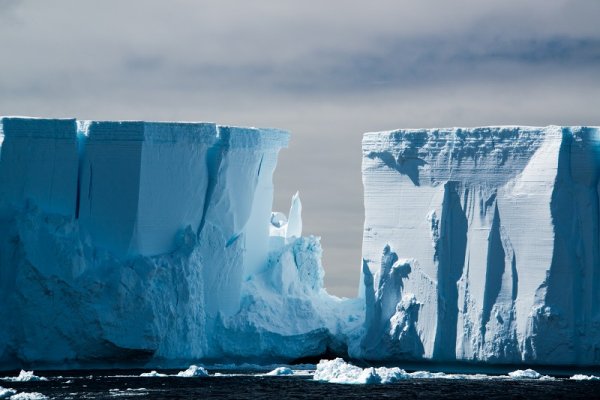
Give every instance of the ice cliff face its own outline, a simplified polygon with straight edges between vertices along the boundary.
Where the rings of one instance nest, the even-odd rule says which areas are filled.
[[[297,193],[292,199],[289,214],[271,212],[273,195],[272,176],[280,149],[287,146],[289,135],[279,130],[220,126],[210,123],[113,122],[1,118],[0,127],[0,368],[187,364],[191,361],[285,361],[331,353],[371,360],[420,360],[569,365],[597,365],[600,361],[600,132],[599,128],[513,127],[397,131],[365,134],[363,142],[363,173],[366,213],[359,299],[338,299],[324,291],[319,238],[302,236],[301,203]]]
[[[0,128],[0,296],[0,370],[26,365],[59,366],[160,363],[202,359],[289,359],[320,354],[335,344],[340,318],[359,319],[339,310],[349,308],[323,290],[319,238],[301,236],[300,199],[294,197],[288,224],[284,214],[271,215],[273,192],[272,177],[279,150],[287,145],[289,134],[278,130],[218,126],[208,123],[107,122],[19,118],[2,118]],[[290,315],[303,323],[286,324]]]
[[[600,249],[599,224],[600,130],[596,128],[551,126],[545,128],[523,127],[497,127],[465,129],[407,130],[364,134],[363,142],[363,176],[366,214],[363,241],[363,261],[361,293],[367,306],[363,337],[351,350],[355,357],[384,360],[397,359],[467,360],[503,363],[578,364],[600,364]]]

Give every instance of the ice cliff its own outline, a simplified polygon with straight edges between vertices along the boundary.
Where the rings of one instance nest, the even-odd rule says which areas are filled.
[[[322,287],[323,271],[320,261],[321,250],[318,238],[301,236],[301,206],[299,196],[294,197],[288,221],[284,214],[271,212],[273,196],[272,176],[280,149],[287,146],[289,134],[279,130],[220,126],[210,123],[108,122],[4,117],[0,122],[0,370],[29,365],[50,367],[141,364],[198,360],[277,360],[319,355],[338,342],[341,318],[359,320],[348,313],[347,303],[328,295]]]
[[[363,172],[365,216],[361,294],[367,308],[362,336],[352,347],[351,356],[376,360],[428,359],[438,361],[461,360],[504,363],[597,365],[600,361],[600,238],[599,227],[600,129],[593,127],[491,127],[467,129],[402,130],[364,134],[363,139]]]
[[[397,363],[406,360],[446,362],[460,361],[513,364],[594,365],[600,364],[600,129],[581,127],[495,127],[464,129],[406,130],[365,134],[363,141],[363,176],[366,210],[359,298],[342,300],[324,291],[319,238],[302,235],[302,207],[298,193],[292,199],[289,213],[272,212],[273,192],[272,177],[279,151],[288,145],[289,134],[281,130],[222,126],[213,124],[128,121],[88,121],[3,117],[0,126],[0,370],[23,367],[160,366],[197,362],[269,362],[332,355]]]

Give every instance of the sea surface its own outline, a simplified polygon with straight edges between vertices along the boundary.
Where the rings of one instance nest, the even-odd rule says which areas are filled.
[[[288,376],[267,376],[256,371],[210,371],[211,376],[191,378],[177,377],[139,377],[140,371],[127,371],[95,370],[91,371],[72,371],[40,372],[35,375],[46,377],[48,381],[13,382],[0,380],[0,386],[13,389],[20,393],[37,393],[50,399],[241,399],[305,399],[309,398],[330,399],[389,399],[393,398],[412,399],[600,399],[600,381],[576,381],[563,378],[552,380],[517,380],[501,379],[497,380],[445,379],[412,379],[384,385],[362,385],[334,384],[314,381],[309,371],[298,371],[300,375]],[[167,373],[175,373],[178,371],[159,371]]]

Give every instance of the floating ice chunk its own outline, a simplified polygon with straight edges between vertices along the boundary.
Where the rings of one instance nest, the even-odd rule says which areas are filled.
[[[600,377],[592,375],[576,374],[568,378],[571,380],[581,381],[588,380],[600,380]]]
[[[380,377],[380,383],[384,384],[391,383],[401,380],[409,378],[405,371],[397,367],[389,368],[381,367],[375,369],[375,373]]]
[[[495,378],[484,374],[449,374],[441,372],[416,371],[408,374],[411,378],[418,379],[447,379],[462,380],[460,379],[469,380],[482,380],[493,379]]]
[[[318,381],[322,381],[331,383],[350,384],[383,384],[396,382],[396,381],[409,378],[408,374],[403,370],[399,368],[372,368],[372,367],[364,369],[345,362],[342,358],[337,358],[333,360],[321,360],[317,366],[313,379]]]
[[[13,395],[10,399],[13,400],[44,400],[49,399],[48,397],[40,393],[36,392],[24,392]]]
[[[179,372],[177,375],[179,377],[205,377],[209,375],[206,369],[203,368],[195,365],[191,365],[187,370]]]
[[[156,372],[158,371],[153,370],[153,371],[140,374],[140,377],[167,377],[168,375],[160,373]]]
[[[415,372],[409,374],[411,378],[422,379],[447,379],[450,375],[440,372],[419,371],[415,371]]]
[[[41,381],[47,381],[48,379],[44,377],[39,377],[35,375],[33,371],[29,371],[21,370],[18,376],[16,377],[6,377],[2,378],[2,380],[15,382],[20,382]]]
[[[12,389],[4,388],[0,386],[0,399],[4,399],[8,398],[13,395],[16,394],[16,391]]]
[[[543,376],[542,375],[536,371],[531,369],[528,369],[524,370],[518,370],[508,373],[508,374],[511,378],[518,379],[539,379]]]
[[[288,367],[279,367],[267,373],[266,375],[273,376],[286,376],[293,375],[294,373],[292,369]]]
[[[111,397],[129,397],[138,396],[140,397],[149,395],[149,393],[148,389],[144,388],[128,388],[125,390],[115,389],[111,389],[110,388],[109,393]]]

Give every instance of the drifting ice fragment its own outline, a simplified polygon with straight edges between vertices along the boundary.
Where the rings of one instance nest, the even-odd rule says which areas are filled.
[[[209,375],[206,369],[203,368],[195,365],[191,365],[189,368],[184,371],[180,371],[177,375],[179,377],[205,377]]]

